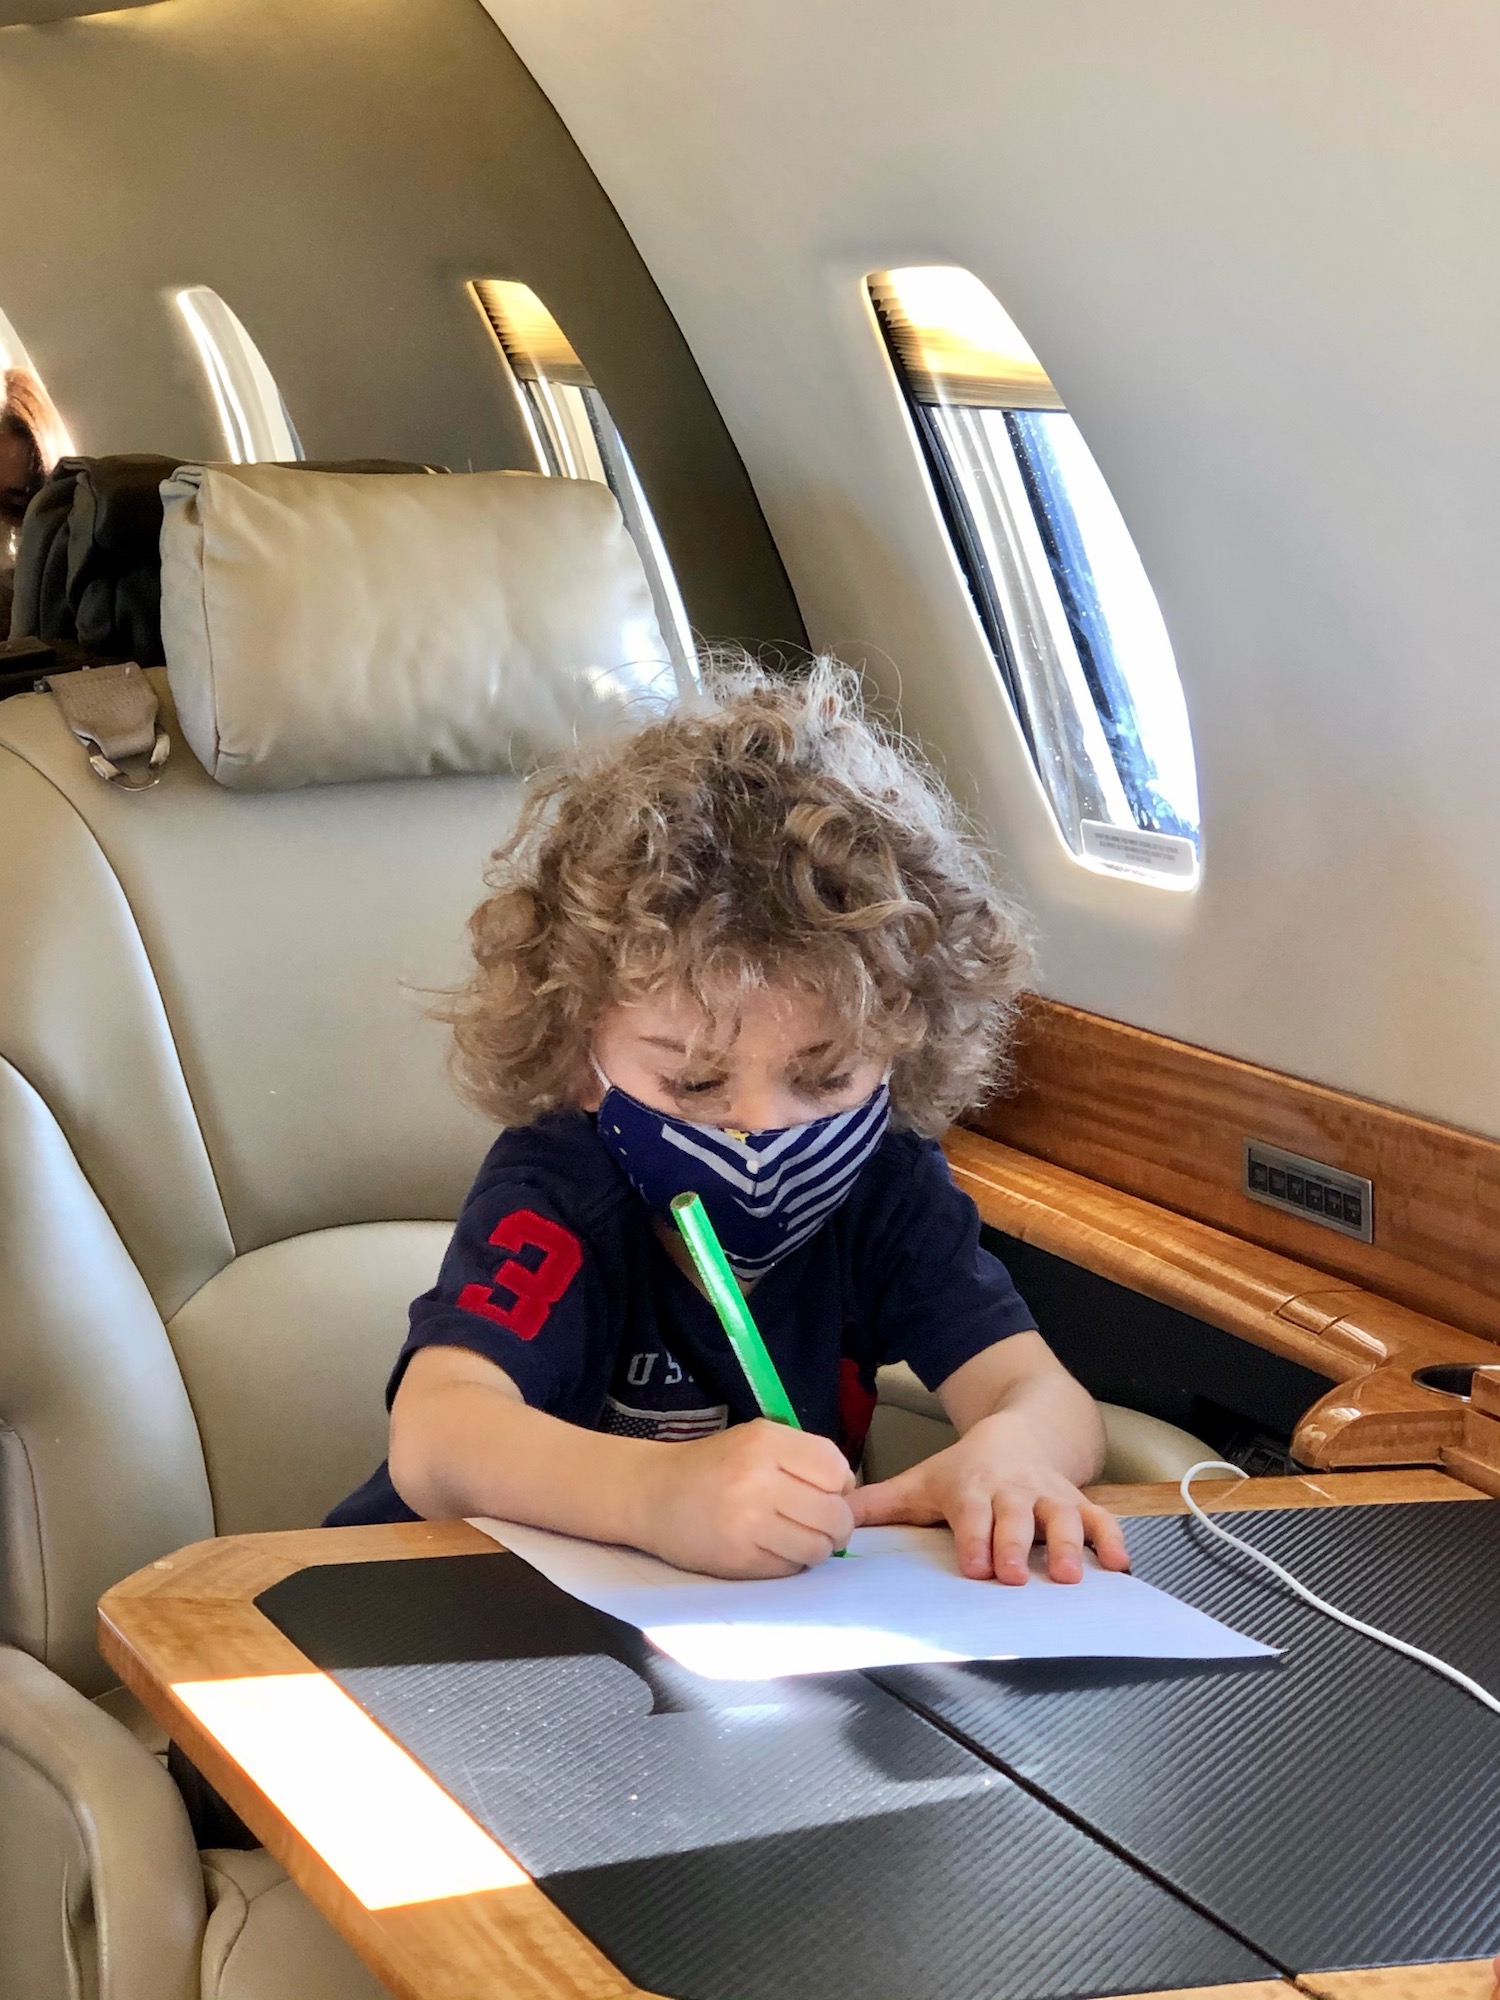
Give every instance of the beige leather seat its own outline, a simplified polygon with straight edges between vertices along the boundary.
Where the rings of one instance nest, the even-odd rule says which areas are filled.
[[[264,1853],[196,1853],[184,1808],[139,1712],[110,1681],[92,1642],[96,1598],[123,1574],[207,1535],[312,1524],[383,1455],[382,1389],[412,1296],[427,1286],[489,1134],[452,1097],[425,996],[458,973],[483,859],[512,819],[521,767],[632,706],[659,703],[666,660],[644,575],[603,488],[521,475],[359,480],[261,467],[186,476],[171,496],[162,550],[168,674],[151,675],[174,746],[159,786],[135,796],[96,776],[49,695],[0,704],[0,1950],[0,1994],[28,2000],[367,2000],[381,1989]]]
[[[197,1855],[180,1797],[94,1648],[94,1602],[113,1581],[178,1546],[216,1533],[313,1524],[384,1455],[383,1387],[411,1297],[430,1283],[459,1203],[491,1137],[446,1087],[443,1032],[426,1017],[429,992],[458,973],[484,858],[512,820],[523,766],[635,704],[659,703],[665,661],[646,580],[605,488],[516,474],[416,481],[243,469],[183,482],[164,533],[164,615],[171,675],[151,674],[174,745],[159,787],[133,795],[96,777],[50,695],[0,704],[0,1645],[0,1994],[19,2000],[366,2000],[381,1989],[264,1853]]]

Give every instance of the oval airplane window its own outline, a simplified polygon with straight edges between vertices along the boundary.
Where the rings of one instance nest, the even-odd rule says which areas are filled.
[[[301,460],[305,454],[284,400],[266,362],[240,320],[218,294],[206,287],[191,287],[176,293],[176,304],[197,349],[214,401],[230,462],[237,463]]]
[[[520,282],[487,279],[472,282],[468,289],[494,339],[514,392],[542,474],[593,480],[607,485],[614,493],[647,573],[661,634],[669,650],[680,694],[697,685],[696,648],[668,555],[628,451],[599,391],[555,320],[534,291]]]
[[[930,266],[878,272],[868,280],[869,295],[908,405],[945,524],[998,668],[1063,836],[1078,860],[1170,887],[1192,888],[1199,877],[1199,802],[1191,734],[1180,678],[1156,598],[1121,513],[1084,439],[1020,331],[980,280],[960,267]]]

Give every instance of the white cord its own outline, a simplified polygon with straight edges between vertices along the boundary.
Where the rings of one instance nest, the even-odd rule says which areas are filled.
[[[1395,1636],[1358,1619],[1316,1595],[1266,1553],[1225,1528],[1207,1514],[1190,1492],[1192,1480],[1209,1471],[1223,1471],[1243,1480],[1249,1476],[1243,1469],[1224,1461],[1207,1460],[1190,1467],[1181,1478],[1179,1491],[1190,1512],[1209,1532],[1255,1560],[1272,1573],[1298,1597],[1323,1614],[1350,1629],[1420,1663],[1455,1684],[1493,1712],[1500,1715],[1500,1699],[1451,1664]]]

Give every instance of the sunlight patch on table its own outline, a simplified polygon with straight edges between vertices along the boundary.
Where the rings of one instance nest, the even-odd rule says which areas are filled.
[[[172,1694],[199,1721],[366,1908],[373,1910],[520,1886],[530,1878],[448,1794],[339,1687],[321,1674],[292,1674],[175,1684]]]
[[[713,1679],[760,1680],[783,1675],[856,1671],[884,1665],[952,1663],[970,1656],[913,1639],[909,1633],[864,1624],[834,1625],[811,1623],[789,1629],[784,1623],[662,1623],[643,1627],[646,1639],[693,1672]]]

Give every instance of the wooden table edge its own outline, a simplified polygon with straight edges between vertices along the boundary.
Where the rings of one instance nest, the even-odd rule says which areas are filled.
[[[607,1959],[529,1877],[508,1888],[369,1909],[173,1691],[190,1682],[284,1674],[328,1678],[255,1607],[254,1597],[304,1568],[344,1562],[404,1560],[495,1552],[494,1540],[460,1521],[261,1533],[195,1543],[125,1578],[102,1597],[98,1613],[98,1644],[103,1657],[315,1905],[400,2000],[472,2000],[476,1974],[494,1991],[496,1975],[510,1969],[504,2000],[651,2000]],[[1445,1473],[1416,1470],[1308,1474],[1285,1478],[1195,1483],[1194,1495],[1210,1512],[1488,1499]],[[1186,1511],[1176,1484],[1092,1487],[1094,1497],[1127,1518]],[[1174,1992],[1160,2000],[1256,2000],[1295,1988],[1274,1981]],[[193,1632],[212,1643],[221,1665],[210,1673],[192,1664]],[[172,1650],[164,1637],[180,1619],[191,1635]],[[443,1977],[423,1977],[436,1963]],[[241,1670],[225,1674],[225,1658]]]
[[[240,1672],[199,1673],[183,1659],[165,1674],[137,1638],[165,1613],[201,1627],[217,1653],[256,1674],[329,1679],[254,1605],[253,1597],[301,1569],[335,1563],[495,1553],[495,1542],[463,1522],[256,1534],[195,1543],[125,1579],[102,1597],[98,1613],[98,1647],[109,1664],[331,1924],[400,2000],[471,2000],[479,1990],[514,2000],[654,2000],[614,1966],[484,1829],[469,1821],[518,1877],[516,1886],[370,1909],[359,1898],[174,1691],[191,1680],[239,1679]],[[426,1782],[453,1803],[426,1772]]]
[[[1486,1958],[1398,1967],[1299,1973],[1295,1991],[1314,2000],[1495,2000],[1498,1992],[1493,1960]]]
[[[1486,1500],[1489,1496],[1450,1473],[1426,1467],[1310,1471],[1294,1475],[1243,1479],[1195,1479],[1192,1496],[1207,1512],[1248,1512],[1345,1506]],[[1088,1496],[1125,1519],[1188,1512],[1177,1481],[1154,1484],[1094,1484],[1085,1489]]]

